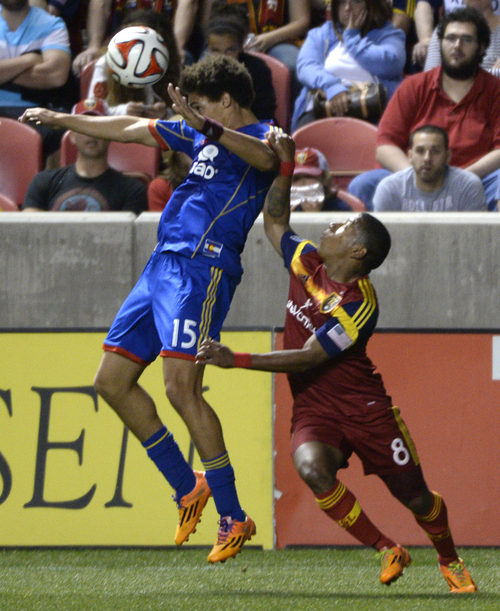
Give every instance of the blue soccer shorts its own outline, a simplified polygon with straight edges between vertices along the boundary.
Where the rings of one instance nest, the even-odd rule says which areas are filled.
[[[105,350],[118,353],[144,365],[151,363],[158,355],[193,360],[202,341],[207,338],[218,340],[222,326],[229,309],[238,281],[233,279],[223,270],[172,252],[154,251],[136,285],[126,299],[115,318],[103,346]]]

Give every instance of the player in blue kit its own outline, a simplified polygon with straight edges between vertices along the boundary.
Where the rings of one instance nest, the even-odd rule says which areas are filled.
[[[241,508],[236,491],[234,474],[224,442],[220,420],[202,395],[203,368],[194,364],[197,351],[205,337],[218,338],[233,295],[242,274],[240,256],[248,233],[260,211],[278,169],[286,175],[294,169],[281,163],[264,139],[270,124],[259,123],[250,109],[254,94],[250,75],[240,63],[225,56],[212,56],[184,70],[179,88],[168,87],[174,110],[185,119],[180,122],[153,121],[126,116],[112,117],[73,116],[32,108],[23,115],[22,120],[46,124],[112,140],[131,141],[183,151],[194,160],[185,182],[176,190],[163,211],[158,230],[158,244],[141,277],[119,311],[104,343],[104,353],[95,381],[96,390],[113,408],[146,449],[149,455],[174,489],[180,517],[174,541],[181,545],[194,531],[209,498],[212,494],[221,519],[216,543],[207,559],[212,563],[234,557],[256,532],[255,524]],[[183,456],[172,435],[162,423],[152,400],[138,382],[143,370],[160,354],[163,358],[164,378],[168,399],[184,421],[200,456],[206,472],[194,472]]]

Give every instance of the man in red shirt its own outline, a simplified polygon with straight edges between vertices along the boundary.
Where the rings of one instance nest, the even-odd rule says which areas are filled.
[[[371,171],[354,179],[347,190],[363,200],[370,211],[372,207],[372,196],[379,181],[386,175],[411,167],[406,153],[410,134],[421,125],[431,124],[440,127],[448,133],[452,153],[451,164],[473,172],[482,179],[489,210],[496,209],[498,174],[500,167],[500,80],[479,67],[490,41],[490,31],[482,14],[475,9],[466,7],[448,13],[439,24],[438,33],[441,43],[442,65],[429,71],[406,78],[393,95],[380,121],[377,137],[377,160],[385,169]]]
[[[399,411],[387,394],[381,377],[367,355],[366,347],[378,319],[377,298],[368,275],[371,270],[380,266],[389,252],[391,241],[388,231],[380,221],[366,213],[354,216],[344,223],[332,223],[324,233],[318,247],[296,235],[289,225],[291,172],[285,172],[274,180],[264,207],[264,221],[266,233],[273,246],[284,259],[290,274],[290,288],[285,326],[285,349],[264,354],[233,353],[228,347],[207,339],[197,353],[197,362],[228,368],[243,367],[257,370],[287,373],[294,401],[292,423],[292,451],[294,464],[299,474],[313,492],[320,509],[362,543],[378,550],[382,563],[380,582],[388,585],[400,577],[411,561],[408,551],[383,534],[368,518],[353,493],[337,479],[338,470],[346,467],[353,451],[360,457],[366,474],[375,473],[382,479],[394,497],[411,510],[418,524],[428,535],[437,551],[440,569],[453,593],[473,593],[477,587],[456,551],[448,522],[446,505],[439,494],[428,489],[424,479],[417,452]],[[293,161],[293,141],[284,134],[267,133],[266,138],[285,166]]]

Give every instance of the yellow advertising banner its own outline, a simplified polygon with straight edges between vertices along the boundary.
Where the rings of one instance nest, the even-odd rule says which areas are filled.
[[[0,333],[0,546],[172,546],[178,514],[169,485],[147,456],[139,441],[125,430],[117,416],[93,390],[93,378],[101,357],[102,332],[32,332],[28,333]],[[257,532],[251,543],[268,549],[273,547],[273,445],[272,374],[240,370],[224,370],[207,366],[204,380],[205,396],[221,420],[242,506],[256,522]],[[201,462],[191,443],[186,427],[165,398],[160,357],[144,372],[141,383],[154,399],[160,416],[195,469],[201,469]],[[222,340],[238,351],[263,352],[273,349],[271,332],[226,332]],[[214,545],[219,517],[211,499],[195,534],[190,537],[188,545]]]

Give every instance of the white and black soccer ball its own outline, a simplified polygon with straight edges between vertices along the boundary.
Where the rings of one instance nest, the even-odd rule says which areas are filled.
[[[140,88],[156,83],[163,77],[169,67],[169,54],[164,40],[154,29],[143,26],[131,26],[119,31],[109,42],[106,54],[106,63],[113,77],[122,85],[127,87]]]

